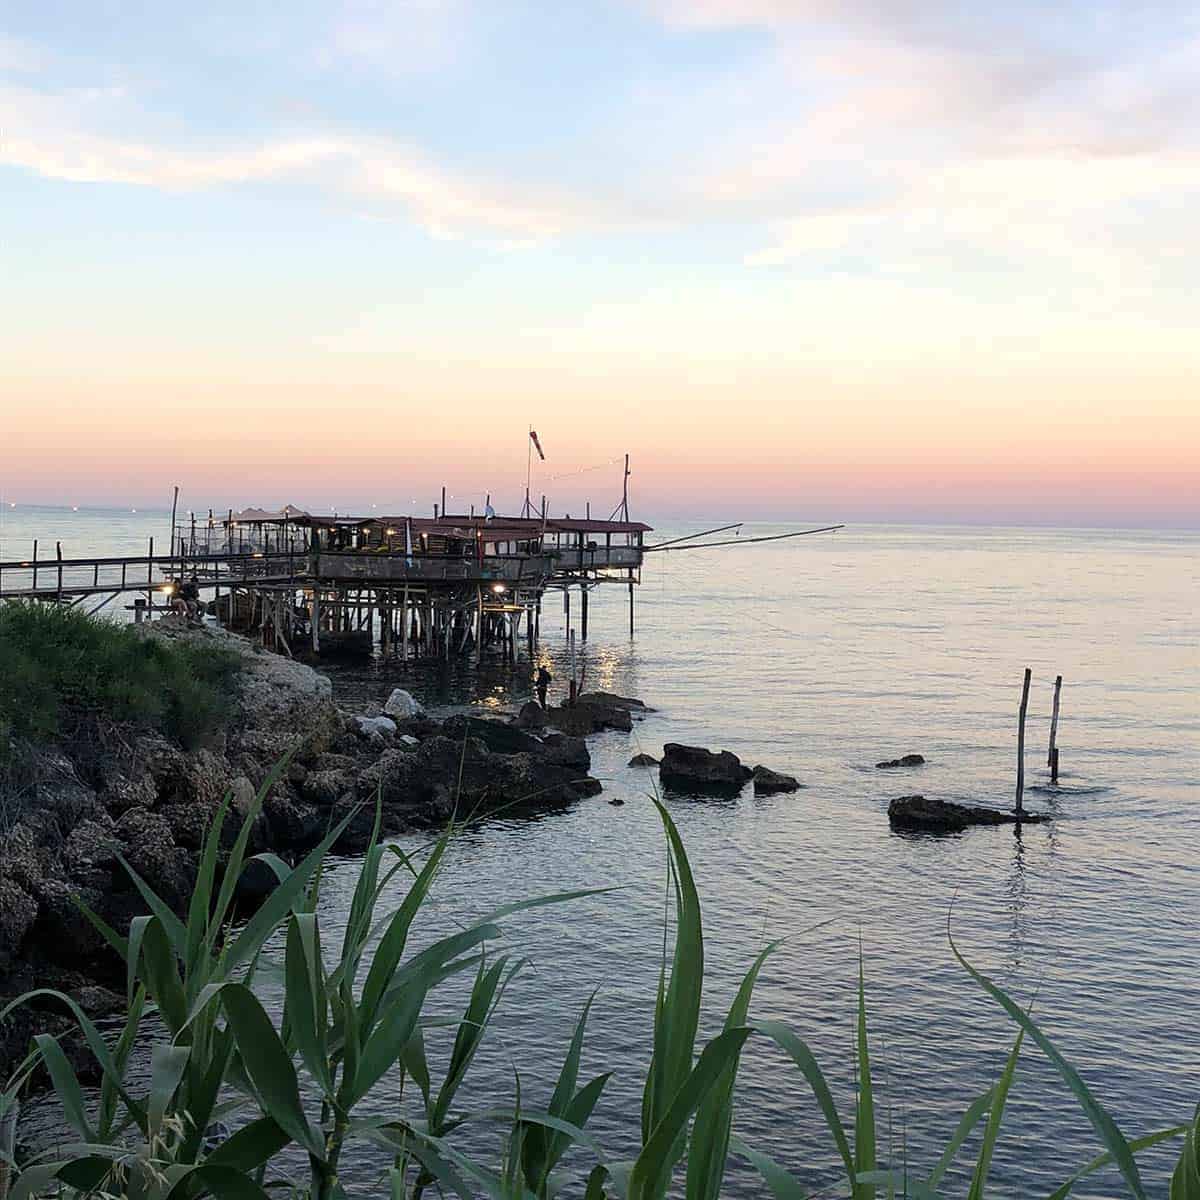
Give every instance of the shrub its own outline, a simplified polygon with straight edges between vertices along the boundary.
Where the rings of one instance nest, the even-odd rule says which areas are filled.
[[[224,726],[231,708],[230,697],[239,659],[229,651],[141,636],[135,628],[62,607],[10,604],[0,607],[0,756],[13,738],[34,742],[71,735],[98,721],[158,728],[190,749],[200,744]]]

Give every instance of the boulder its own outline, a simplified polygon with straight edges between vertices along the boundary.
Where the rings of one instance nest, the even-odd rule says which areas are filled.
[[[594,691],[583,693],[577,697],[577,702],[602,707],[613,707],[646,712],[653,712],[639,699],[624,696],[604,691]]]
[[[896,828],[935,833],[947,833],[960,832],[973,825],[991,825],[1014,824],[1019,820],[1015,813],[978,806],[963,805],[917,795],[909,795],[892,800],[888,808],[889,822]],[[1036,824],[1044,819],[1043,814],[1025,813],[1021,819]]]
[[[899,758],[877,762],[875,765],[877,769],[891,769],[923,765],[926,761],[922,755],[918,754],[907,754]]]
[[[359,737],[367,741],[380,744],[392,738],[396,734],[397,728],[395,721],[387,716],[380,716],[372,717],[359,714],[353,717],[352,722]]]
[[[659,760],[650,754],[640,753],[633,756],[629,761],[628,766],[633,767],[647,767],[659,765]]]
[[[767,795],[794,792],[802,786],[795,777],[774,771],[762,765],[756,765],[753,769],[752,774],[754,793],[758,795]]]
[[[342,796],[355,790],[358,772],[342,769],[309,772],[299,789],[301,796],[306,800],[320,807],[329,808]]]
[[[268,652],[248,639],[217,627],[190,628],[184,621],[171,618],[135,626],[141,636],[190,641],[207,649],[225,650],[239,655],[238,693],[239,713],[230,741],[267,762],[275,762],[288,750],[304,743],[316,752],[326,748],[341,728],[341,718],[333,698],[331,680],[305,664]]]
[[[625,801],[618,797],[608,800],[609,805],[613,807],[620,807],[625,805]]]
[[[548,723],[546,711],[535,701],[530,700],[521,707],[515,722],[517,728],[523,730],[537,730],[544,729]]]
[[[383,713],[397,720],[405,720],[424,715],[424,710],[420,703],[408,692],[403,689],[395,688],[383,706]]]
[[[665,787],[680,791],[705,792],[713,794],[736,794],[753,772],[743,765],[738,757],[729,751],[712,752],[704,748],[669,743],[664,746],[664,755],[659,765],[660,777]]]
[[[360,799],[372,803],[378,795],[384,805],[409,804],[416,772],[416,754],[408,749],[389,749],[378,760],[358,773],[354,785],[354,790]]]
[[[445,721],[442,727],[442,735],[459,740],[466,736],[479,739],[489,752],[499,754],[536,753],[540,749],[541,743],[523,730],[501,721],[462,715],[456,715]]]
[[[105,941],[79,907],[80,900],[94,911],[103,913],[107,897],[105,892],[94,888],[82,887],[59,878],[47,878],[40,881],[34,896],[37,903],[37,916],[31,934],[32,944],[53,948],[53,957],[60,962],[85,962],[93,958],[106,947]]]
[[[72,880],[100,888],[107,888],[111,883],[112,871],[118,867],[116,852],[119,844],[116,838],[112,819],[105,814],[104,821],[85,819],[73,827],[65,840],[62,850],[62,864]]]
[[[103,764],[97,773],[99,788],[99,799],[109,813],[118,817],[133,807],[152,808],[158,800],[158,784],[155,774],[144,764],[135,760],[127,765],[114,761]],[[181,753],[177,752],[181,763],[183,758]]]
[[[545,762],[570,768],[586,773],[590,768],[591,760],[586,741],[582,738],[559,732],[547,734],[540,744],[540,753]]]
[[[291,786],[280,780],[264,800],[263,812],[266,822],[270,844],[277,849],[281,847],[306,849],[316,844],[326,832],[327,816],[315,805],[299,797]]]
[[[38,905],[32,896],[11,879],[0,876],[0,969],[6,969],[19,956],[22,945],[38,914]]]
[[[560,731],[577,736],[583,736],[606,729],[628,732],[633,728],[629,708],[593,701],[585,702],[580,698],[574,705],[564,705],[546,710],[547,723]]]
[[[192,855],[175,843],[169,823],[162,815],[135,808],[125,813],[117,824],[116,832],[123,844],[126,861],[168,905],[181,909],[189,900],[193,882]]]

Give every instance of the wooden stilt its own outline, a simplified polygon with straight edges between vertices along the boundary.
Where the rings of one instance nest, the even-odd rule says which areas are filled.
[[[1049,738],[1047,765],[1053,767],[1056,747],[1056,739],[1060,710],[1061,689],[1063,680],[1062,675],[1057,675],[1055,681],[1050,731]]]
[[[586,642],[588,639],[588,592],[586,586],[581,586],[581,640]]]
[[[484,646],[485,628],[485,623],[483,605],[483,591],[481,585],[477,585],[476,610],[478,628],[475,659],[476,666],[480,666]]]
[[[629,632],[631,640],[634,638],[635,627],[634,626],[634,583],[631,581],[628,588],[629,598]]]
[[[1024,674],[1021,701],[1019,711],[1018,740],[1018,754],[1015,810],[1017,814],[1023,814],[1024,766],[1025,734],[1027,709],[1031,678],[1031,668],[1026,668]]]

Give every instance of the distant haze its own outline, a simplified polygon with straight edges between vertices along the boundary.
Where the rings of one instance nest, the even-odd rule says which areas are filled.
[[[226,1],[130,8],[15,0],[0,22],[0,487],[5,503],[164,505],[178,482],[189,504],[278,504],[427,511],[446,485],[453,508],[521,505],[530,424],[547,450],[530,484],[557,511],[608,513],[621,493],[621,455],[632,453],[632,510],[648,516],[1200,527],[1200,302],[1194,267],[1200,247],[1200,30],[1191,4],[973,5],[755,0],[608,0],[558,6],[475,0],[251,6]]]

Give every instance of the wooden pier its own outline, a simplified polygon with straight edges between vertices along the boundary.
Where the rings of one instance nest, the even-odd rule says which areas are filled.
[[[648,525],[628,520],[627,503],[621,519],[550,518],[543,510],[518,517],[435,512],[434,517],[318,515],[290,507],[276,511],[251,509],[175,524],[167,554],[156,554],[152,539],[144,556],[66,558],[58,542],[51,558],[35,542],[28,559],[0,562],[0,600],[83,606],[93,613],[124,597],[138,621],[172,607],[179,588],[193,579],[208,610],[223,624],[261,637],[264,644],[283,653],[383,653],[408,658],[498,655],[515,663],[522,641],[532,658],[539,639],[542,604],[548,594],[561,591],[570,627],[570,592],[579,591],[579,636],[588,638],[588,593],[604,583],[628,587],[632,636],[634,587],[640,583]]]

